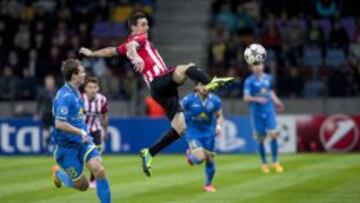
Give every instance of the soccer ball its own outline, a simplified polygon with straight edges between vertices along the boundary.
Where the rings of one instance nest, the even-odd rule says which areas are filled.
[[[250,45],[245,49],[244,54],[245,61],[250,65],[258,65],[264,63],[264,62],[266,58],[266,51],[264,47],[260,44],[257,44],[255,43]]]

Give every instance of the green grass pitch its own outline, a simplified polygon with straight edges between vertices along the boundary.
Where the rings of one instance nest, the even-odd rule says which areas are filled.
[[[204,182],[203,165],[194,167],[188,166],[183,155],[161,155],[155,158],[153,164],[153,175],[150,179],[143,175],[140,168],[140,159],[136,156],[105,156],[104,161],[112,192],[113,202],[146,203],[172,202],[207,203],[237,202],[246,203],[327,203],[360,203],[360,154],[302,154],[298,155],[282,155],[281,159],[286,171],[281,174],[272,173],[265,175],[260,172],[258,157],[254,155],[220,155],[216,157],[217,169],[214,184],[219,190],[215,193],[206,193],[201,190]],[[96,191],[91,189],[85,192],[80,192],[66,188],[56,189],[50,181],[51,173],[50,168],[54,162],[51,157],[0,157],[0,203],[16,202],[23,203],[27,202],[60,203],[80,203],[97,202]]]

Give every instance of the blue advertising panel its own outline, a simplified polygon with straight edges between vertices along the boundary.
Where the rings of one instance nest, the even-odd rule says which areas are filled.
[[[148,147],[161,137],[163,133],[169,129],[170,124],[167,119],[133,118],[111,118],[108,132],[108,138],[105,145],[105,153],[129,153],[131,154],[138,153],[141,148]],[[50,152],[44,145],[44,140],[42,127],[40,123],[31,119],[0,119],[0,155],[19,155],[44,154]],[[256,144],[252,137],[250,122],[247,117],[231,116],[226,118],[223,127],[223,135],[216,137],[216,151],[220,153],[251,153],[256,152]],[[185,139],[180,139],[174,143],[163,152],[167,153],[184,153],[187,146]]]

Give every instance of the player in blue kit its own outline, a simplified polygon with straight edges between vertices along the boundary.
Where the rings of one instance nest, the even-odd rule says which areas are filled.
[[[274,107],[274,103],[278,110],[283,110],[284,106],[274,91],[272,86],[273,84],[273,79],[271,75],[264,73],[264,67],[262,63],[257,65],[250,65],[252,70],[253,74],[247,77],[245,81],[244,90],[244,100],[249,103],[251,121],[253,126],[254,136],[258,142],[258,149],[262,164],[262,171],[266,174],[270,172],[270,168],[267,162],[265,149],[264,145],[264,141],[267,136],[271,137],[270,138],[270,145],[272,157],[272,168],[277,172],[282,172],[283,168],[280,164],[278,160],[278,146],[277,139],[278,135],[276,117],[276,112]]]
[[[105,172],[100,155],[87,131],[87,127],[84,121],[83,104],[79,90],[79,86],[83,85],[86,74],[84,69],[79,60],[71,59],[64,61],[61,69],[65,82],[64,86],[58,91],[53,103],[53,109],[55,129],[52,136],[52,140],[55,147],[54,152],[54,157],[60,168],[57,165],[53,166],[53,182],[56,187],[60,188],[62,184],[80,191],[84,191],[88,189],[89,185],[89,181],[83,173],[84,164],[88,168],[95,177],[97,182],[97,195],[101,203],[111,203],[111,196],[110,187],[105,175]]]
[[[215,173],[214,148],[215,136],[221,133],[221,127],[223,122],[223,118],[221,106],[221,99],[217,96],[208,92],[204,86],[200,84],[195,86],[195,93],[192,93],[184,97],[181,102],[182,106],[184,110],[187,129],[185,133],[185,137],[189,146],[186,156],[190,165],[195,165],[200,164],[205,161],[205,168],[206,180],[204,188],[205,192],[215,192],[216,190],[212,184],[212,181]]]

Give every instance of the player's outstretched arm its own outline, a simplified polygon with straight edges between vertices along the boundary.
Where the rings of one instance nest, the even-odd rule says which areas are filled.
[[[272,100],[275,104],[278,110],[282,111],[284,109],[284,105],[283,104],[275,92],[275,91],[272,90],[271,92],[271,96]]]
[[[83,47],[81,47],[79,51],[80,54],[82,54],[87,57],[112,57],[117,55],[116,47],[109,47],[105,48],[95,51],[91,51],[90,49]]]
[[[251,103],[249,102],[254,102],[262,104],[266,103],[267,99],[266,101],[266,98],[260,97],[254,97],[247,94],[244,94],[243,100],[246,102]]]
[[[140,72],[143,70],[145,64],[141,57],[139,56],[137,52],[137,47],[140,45],[135,41],[130,41],[130,42],[126,44],[127,53],[126,53],[128,58],[131,60],[134,65],[134,67],[135,71]]]
[[[216,111],[216,118],[217,116],[216,124],[217,122],[216,127],[216,133],[217,135],[221,135],[222,133],[222,127],[224,120],[223,112],[221,108],[217,113]]]
[[[105,140],[106,140],[107,136],[108,129],[109,117],[108,112],[107,112],[101,115],[101,124],[103,131],[102,139]]]

